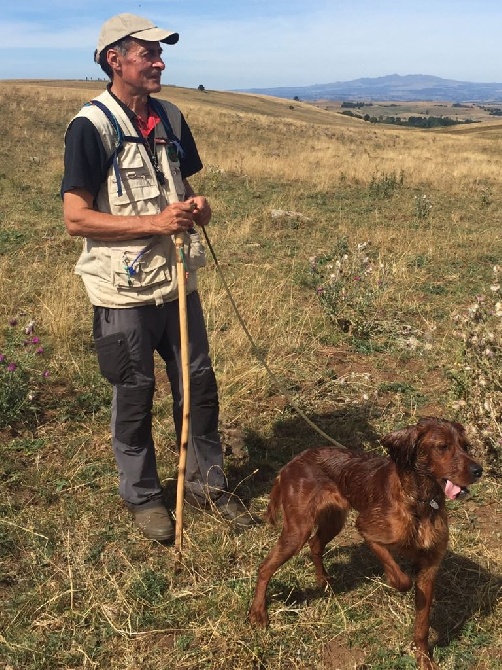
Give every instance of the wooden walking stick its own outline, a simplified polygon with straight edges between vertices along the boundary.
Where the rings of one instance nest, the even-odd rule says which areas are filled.
[[[180,336],[183,394],[183,415],[180,445],[177,486],[176,509],[175,540],[176,563],[180,562],[183,545],[183,512],[186,466],[189,431],[190,407],[190,369],[186,290],[186,272],[184,250],[184,239],[182,234],[176,236],[175,242],[177,253],[177,266],[179,305]]]

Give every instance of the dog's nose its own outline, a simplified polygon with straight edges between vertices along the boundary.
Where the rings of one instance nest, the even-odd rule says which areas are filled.
[[[482,476],[483,470],[482,466],[476,463],[474,463],[470,465],[470,470],[471,474],[474,478],[478,479]]]

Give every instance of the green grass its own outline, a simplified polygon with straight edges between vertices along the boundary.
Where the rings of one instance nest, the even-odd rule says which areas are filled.
[[[133,526],[117,495],[117,477],[109,441],[109,387],[99,375],[92,345],[92,313],[79,281],[72,273],[81,245],[65,234],[58,195],[63,130],[89,87],[83,84],[60,95],[36,95],[28,86],[6,87],[0,113],[15,120],[0,142],[4,165],[1,177],[0,277],[5,295],[0,308],[0,350],[12,350],[10,318],[17,318],[17,330],[33,319],[45,353],[25,366],[32,410],[3,422],[0,473],[0,669],[49,670],[76,668],[165,670],[275,670],[366,667],[377,670],[415,667],[410,650],[414,598],[387,588],[378,565],[350,525],[329,549],[326,562],[336,581],[333,593],[318,590],[306,551],[276,573],[269,589],[271,625],[267,631],[251,630],[246,619],[258,566],[278,533],[265,525],[237,535],[212,516],[187,510],[182,570],[175,574],[174,549],[147,542]],[[285,161],[283,175],[247,174],[237,158],[247,151],[265,155],[271,142],[280,145],[276,121],[282,108],[290,124],[292,112],[275,102],[258,117],[255,99],[246,118],[245,96],[236,96],[242,127],[227,127],[228,154],[235,157],[233,169],[207,169],[192,182],[210,198],[215,215],[208,232],[237,305],[260,351],[295,402],[329,435],[348,446],[379,449],[379,436],[429,413],[463,420],[473,437],[473,449],[488,468],[469,501],[451,505],[451,546],[440,574],[431,638],[441,669],[500,669],[501,488],[499,479],[501,425],[499,319],[493,265],[500,264],[501,182],[480,186],[474,173],[470,187],[455,190],[439,181],[418,186],[410,173],[374,167],[363,182],[334,172],[324,187],[293,178]],[[303,448],[321,444],[321,438],[288,405],[255,356],[231,308],[212,261],[199,278],[220,392],[223,437],[237,427],[243,431],[243,445],[227,441],[226,462],[231,487],[257,513],[264,511],[272,482],[279,468]],[[160,473],[168,502],[174,499],[177,460],[168,386],[159,367],[154,419]],[[190,113],[197,129],[207,123],[203,110],[220,109],[233,115],[232,98],[182,92],[189,105],[208,105]],[[325,135],[317,109],[304,133],[315,140]],[[427,215],[420,214],[415,201],[425,193],[432,206]],[[372,128],[383,148],[387,131]],[[39,365],[50,372],[42,384]]]

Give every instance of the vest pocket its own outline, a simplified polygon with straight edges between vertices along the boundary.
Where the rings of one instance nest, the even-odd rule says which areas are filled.
[[[120,171],[122,188],[122,194],[118,195],[118,185],[115,177],[111,177],[110,200],[115,207],[125,206],[123,207],[131,208],[133,213],[144,213],[147,211],[142,203],[152,201],[156,203],[160,195],[160,192],[157,184],[152,182],[150,175],[140,170],[129,169]]]
[[[143,214],[150,210],[146,209],[152,201],[157,207],[160,194],[157,182],[145,160],[148,160],[145,151],[136,144],[126,144],[119,160],[119,170],[121,190],[120,196],[117,178],[114,169],[110,170],[108,178],[108,190],[111,204],[119,215],[122,207],[127,207],[129,211],[123,213]]]
[[[113,285],[118,289],[136,291],[149,288],[155,285],[171,281],[171,270],[167,259],[168,255],[167,250],[158,242],[152,242],[143,245],[132,244],[118,248],[111,248],[111,265]]]

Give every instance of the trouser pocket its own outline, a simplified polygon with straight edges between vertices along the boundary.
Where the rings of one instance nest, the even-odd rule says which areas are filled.
[[[135,383],[135,377],[134,369],[132,364],[128,342],[124,333],[115,333],[104,337],[95,338],[95,345],[99,366],[101,373],[110,383],[115,384]]]

